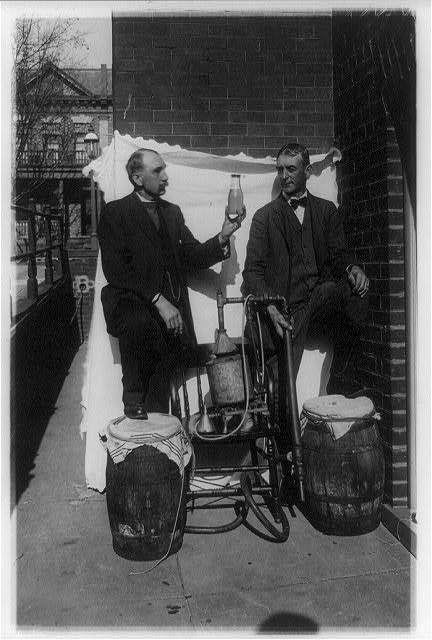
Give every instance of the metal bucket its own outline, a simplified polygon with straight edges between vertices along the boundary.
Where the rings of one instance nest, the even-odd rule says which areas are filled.
[[[222,406],[233,405],[245,402],[245,384],[243,366],[243,360],[241,354],[231,354],[224,356],[219,356],[207,362],[206,366],[212,403],[216,406]],[[253,391],[252,378],[247,358],[245,362],[249,389],[249,398],[253,399]]]

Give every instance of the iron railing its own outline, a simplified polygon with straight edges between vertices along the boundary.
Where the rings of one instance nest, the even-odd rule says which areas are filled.
[[[53,212],[50,206],[46,206],[43,211],[38,211],[34,201],[30,200],[29,207],[24,207],[12,205],[11,210],[12,233],[11,270],[11,285],[15,284],[15,292],[11,292],[11,305],[13,317],[19,314],[20,310],[26,308],[40,296],[49,289],[68,272],[68,259],[65,247],[64,220],[61,214]],[[22,270],[23,265],[27,265],[27,269]],[[19,283],[27,285],[20,288]],[[24,282],[20,279],[24,273]]]
[[[64,153],[54,149],[52,150],[30,150],[22,152],[18,160],[18,167],[45,167],[80,166],[85,166],[89,161],[88,153],[84,150],[79,150],[69,153]]]

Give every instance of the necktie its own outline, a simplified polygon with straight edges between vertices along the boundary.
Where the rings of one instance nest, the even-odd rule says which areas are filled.
[[[306,207],[307,201],[307,196],[304,196],[300,198],[290,198],[288,202],[291,207],[295,210],[296,210],[298,206]]]
[[[159,205],[156,203],[143,203],[145,209],[151,220],[155,226],[157,230],[158,232],[160,228],[159,213]]]

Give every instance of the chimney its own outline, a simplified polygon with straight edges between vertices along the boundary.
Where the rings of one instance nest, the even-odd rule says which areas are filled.
[[[107,98],[108,87],[107,86],[108,81],[107,78],[107,65],[105,64],[101,64],[101,98]]]

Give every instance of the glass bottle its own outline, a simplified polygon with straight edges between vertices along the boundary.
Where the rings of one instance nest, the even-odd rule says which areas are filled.
[[[243,194],[240,183],[240,174],[231,174],[231,184],[228,196],[228,208],[227,215],[230,221],[234,222],[242,212],[243,206]]]

